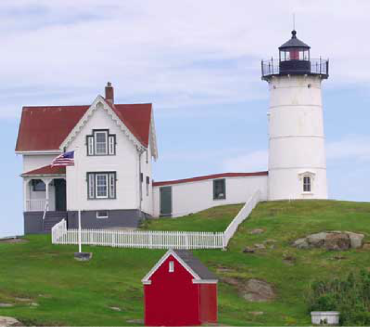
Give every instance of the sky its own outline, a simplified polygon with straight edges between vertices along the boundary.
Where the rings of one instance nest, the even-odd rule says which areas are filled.
[[[370,201],[370,131],[370,44],[368,40],[368,14],[370,10],[370,0],[313,0],[307,1],[235,0],[231,1],[211,0],[154,1],[148,0],[72,0],[1,0],[0,5],[0,36],[1,46],[0,85],[0,137],[2,141],[0,166],[4,183],[0,190],[0,236],[23,234],[22,197],[22,158],[14,153],[22,105],[52,105],[91,104],[98,94],[103,94],[107,81],[111,81],[115,88],[115,102],[120,103],[153,103],[160,156],[154,167],[155,181],[190,177],[211,173],[267,170],[267,116],[269,97],[267,83],[261,80],[260,60],[278,56],[278,47],[290,38],[294,13],[297,36],[311,47],[311,58],[330,58],[330,77],[323,82],[323,99],[325,123],[329,193],[331,199],[358,201]]]

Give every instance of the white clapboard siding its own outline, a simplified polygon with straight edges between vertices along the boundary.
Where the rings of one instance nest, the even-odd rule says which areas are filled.
[[[86,245],[109,246],[114,247],[137,248],[162,249],[174,248],[179,249],[215,249],[226,248],[230,240],[236,231],[238,227],[250,214],[260,200],[260,192],[256,192],[246,203],[224,232],[194,232],[172,231],[129,231],[115,230],[93,229],[82,229],[81,234],[82,244]],[[52,244],[78,244],[78,229],[67,229],[66,221],[62,220],[52,228]]]

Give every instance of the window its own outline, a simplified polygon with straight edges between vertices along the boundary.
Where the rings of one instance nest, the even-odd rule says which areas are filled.
[[[172,273],[174,272],[174,261],[169,261],[169,272]]]
[[[87,173],[88,191],[88,199],[116,199],[116,172],[100,172],[98,173]]]
[[[226,199],[226,194],[225,179],[221,179],[219,180],[214,180],[213,183],[213,190],[214,200],[222,199]]]
[[[94,132],[95,148],[95,154],[98,155],[105,155],[108,153],[107,144],[107,132]]]
[[[149,193],[150,179],[148,175],[146,178],[146,195],[149,196]]]
[[[34,179],[33,181],[32,179],[32,188],[34,192],[45,192],[46,190],[46,186],[44,182],[42,180],[38,179]]]
[[[311,177],[307,176],[304,176],[303,179],[303,192],[311,192],[312,187],[311,182]]]
[[[109,130],[93,130],[92,135],[87,135],[87,139],[86,143],[87,147],[87,153],[89,156],[112,155],[116,155],[116,135],[109,135]]]
[[[108,174],[96,174],[96,197],[99,198],[107,198],[108,196]]]
[[[96,218],[99,219],[104,219],[108,218],[108,211],[97,211],[96,214]]]

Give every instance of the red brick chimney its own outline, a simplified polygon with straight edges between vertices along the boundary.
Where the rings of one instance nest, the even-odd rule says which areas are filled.
[[[105,99],[111,103],[112,104],[114,104],[114,89],[111,83],[112,82],[108,82],[106,87],[105,88]]]

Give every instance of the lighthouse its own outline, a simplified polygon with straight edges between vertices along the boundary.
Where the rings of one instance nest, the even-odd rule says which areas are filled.
[[[326,159],[321,87],[322,80],[327,79],[329,71],[329,61],[321,59],[312,59],[310,55],[310,47],[297,38],[297,32],[293,29],[291,39],[279,47],[279,60],[273,59],[261,62],[262,74],[262,79],[268,82],[270,95],[270,105],[268,114],[269,136],[269,159],[268,163],[269,177],[269,200],[294,199],[327,199]]]

